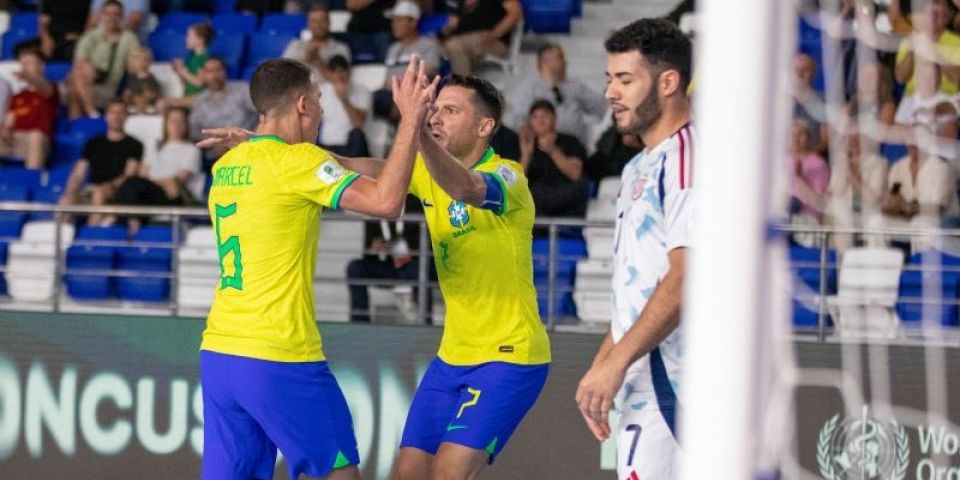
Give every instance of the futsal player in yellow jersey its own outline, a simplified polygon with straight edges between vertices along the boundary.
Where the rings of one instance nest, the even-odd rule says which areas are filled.
[[[548,337],[538,314],[532,267],[532,231],[535,209],[521,164],[502,158],[491,149],[488,142],[498,126],[503,107],[498,90],[483,79],[453,75],[438,94],[429,123],[419,134],[419,149],[409,190],[421,200],[430,232],[439,283],[446,306],[444,330],[437,358],[431,363],[415,395],[406,422],[394,475],[396,480],[433,479],[473,479],[499,453],[543,389],[551,357]]]
[[[201,476],[211,480],[272,479],[277,448],[284,454],[291,479],[304,475],[334,479],[359,479],[358,454],[351,418],[343,395],[326,363],[315,319],[313,284],[317,240],[323,209],[342,208],[380,217],[398,216],[407,191],[419,132],[437,86],[426,81],[422,63],[414,56],[402,80],[393,78],[393,94],[402,117],[391,152],[376,180],[361,176],[344,167],[336,158],[313,144],[321,120],[320,92],[308,66],[292,60],[270,60],[258,66],[250,81],[250,96],[261,118],[254,136],[227,152],[214,166],[209,208],[217,237],[221,276],[203,336],[200,359],[204,406],[204,451]]]

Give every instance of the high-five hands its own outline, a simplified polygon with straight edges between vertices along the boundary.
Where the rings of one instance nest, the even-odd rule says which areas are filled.
[[[427,114],[431,109],[440,79],[438,74],[431,82],[426,77],[427,64],[420,57],[414,54],[411,58],[403,77],[394,76],[391,80],[393,99],[401,116],[401,120],[408,119],[414,122],[419,128]]]

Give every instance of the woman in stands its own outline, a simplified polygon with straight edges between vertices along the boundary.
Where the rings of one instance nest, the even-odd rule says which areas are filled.
[[[140,168],[139,175],[128,179],[118,188],[115,198],[115,203],[120,205],[167,206],[193,204],[202,196],[202,177],[200,173],[200,150],[190,142],[187,110],[174,107],[167,110],[164,119],[164,134],[155,157],[145,159]],[[127,221],[130,236],[134,235],[145,219],[131,216]]]

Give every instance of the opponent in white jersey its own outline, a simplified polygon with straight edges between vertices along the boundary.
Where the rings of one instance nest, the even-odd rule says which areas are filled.
[[[689,124],[689,102],[685,94],[690,77],[690,42],[674,25],[664,20],[643,19],[615,32],[608,40],[607,97],[620,133],[639,135],[647,147],[625,167],[617,205],[616,229],[614,238],[613,313],[610,332],[606,336],[589,371],[580,382],[576,399],[589,428],[601,440],[617,435],[619,480],[675,479],[680,461],[680,446],[676,439],[676,418],[681,408],[678,399],[683,338],[679,324],[685,253],[694,229],[694,130]],[[616,431],[612,433],[606,415],[615,403],[621,417]]]

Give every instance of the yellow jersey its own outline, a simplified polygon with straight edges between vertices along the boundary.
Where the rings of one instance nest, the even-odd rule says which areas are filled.
[[[948,65],[960,65],[960,36],[950,31],[945,31],[939,38],[934,46],[937,53]],[[960,89],[957,83],[951,80],[946,74],[941,71],[941,76],[940,91],[947,95],[952,95],[957,94]],[[912,49],[911,40],[905,37],[900,43],[895,59],[896,64],[900,63]],[[905,86],[904,96],[912,95],[915,91],[916,87],[916,63],[919,57],[915,56],[914,62],[915,68]]]
[[[536,293],[533,282],[532,247],[532,229],[535,213],[533,201],[522,166],[513,161],[503,159],[490,149],[472,169],[481,172],[499,185],[503,193],[501,206],[494,210],[479,208],[451,198],[432,178],[420,154],[416,158],[409,191],[421,200],[430,233],[438,277],[446,308],[443,335],[437,356],[450,365],[474,365],[487,362],[498,361],[527,365],[548,363],[551,359],[549,341],[538,313]]]
[[[281,362],[310,362],[324,359],[319,331],[316,324],[313,286],[316,252],[323,208],[337,209],[343,191],[359,176],[340,165],[329,153],[309,143],[289,145],[277,136],[258,136],[232,149],[217,161],[213,168],[213,179],[208,205],[217,240],[221,274],[200,349],[227,354]]]

